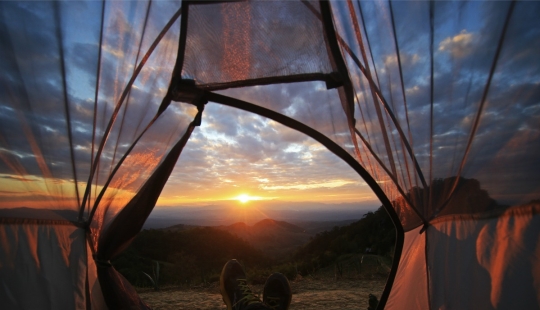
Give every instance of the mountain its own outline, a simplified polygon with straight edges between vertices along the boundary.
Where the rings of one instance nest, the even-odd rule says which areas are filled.
[[[252,201],[242,205],[235,201],[219,201],[205,206],[164,206],[156,207],[145,223],[144,229],[156,229],[168,227],[181,223],[186,225],[205,226],[223,226],[241,222],[251,225],[267,218],[283,221],[290,223],[301,222],[343,221],[351,219],[359,219],[368,212],[376,210],[378,203],[370,202],[342,203],[296,202],[270,200],[268,201]]]
[[[278,221],[271,219],[265,219],[253,225],[253,228],[256,229],[262,230],[269,229],[279,229],[295,233],[304,233],[305,231],[306,230],[293,224],[288,223],[284,221]]]
[[[129,247],[116,258],[112,262],[116,269],[133,284],[139,286],[145,286],[151,284],[142,272],[143,271],[150,275],[159,274],[160,283],[167,285],[190,285],[190,283],[202,283],[219,281],[219,276],[224,263],[234,257],[248,266],[255,268],[263,268],[268,265],[269,261],[263,254],[245,241],[228,232],[211,227],[179,227],[175,230],[162,229],[158,230],[144,230],[140,232]],[[158,271],[156,268],[158,263],[160,267]]]
[[[351,224],[358,220],[332,221],[326,221],[322,222],[312,221],[293,223],[266,218],[250,226],[243,222],[239,222],[229,225],[210,226],[221,231],[225,231],[245,241],[255,248],[261,251],[270,257],[275,259],[279,259],[283,258],[287,255],[292,255],[298,247],[304,245],[313,237],[317,234],[324,231],[329,231],[335,228]],[[182,224],[178,224],[160,229],[169,232],[179,232],[193,229],[202,226]]]
[[[294,261],[298,262],[299,270],[303,273],[309,273],[320,268],[328,266],[334,263],[345,255],[360,254],[369,253],[392,258],[395,244],[395,228],[390,218],[384,209],[381,206],[377,211],[368,213],[361,219],[349,225],[340,227],[335,227],[331,230],[316,234],[309,242],[296,251],[294,257]]]
[[[335,227],[339,227],[346,226],[358,221],[361,218],[357,218],[353,219],[337,221],[304,221],[292,222],[292,223],[305,229],[305,232],[313,236],[319,233],[332,230]]]
[[[281,258],[286,254],[291,253],[295,249],[309,241],[312,235],[306,232],[304,228],[298,226],[284,221],[279,221],[271,219],[264,219],[250,226],[242,222],[238,222],[227,226],[219,226],[215,228],[226,231],[244,240],[254,247],[260,250],[269,256],[275,259]]]
[[[160,269],[161,284],[186,285],[218,281],[222,266],[229,259],[236,258],[248,267],[252,278],[263,283],[271,270],[294,277],[298,271],[305,275],[339,262],[346,272],[348,262],[356,263],[369,248],[369,255],[379,254],[379,257],[391,255],[395,240],[395,232],[391,220],[382,208],[374,212],[369,212],[360,220],[346,226],[351,221],[305,222],[300,224],[266,218],[251,225],[242,222],[214,227],[201,227],[183,224],[179,224],[163,229],[143,230],[134,240],[130,247],[114,260],[113,264],[130,282],[140,286],[149,285],[148,280],[141,271],[153,275],[159,263]],[[332,230],[315,233],[326,227]]]
[[[180,231],[189,230],[194,228],[201,227],[201,226],[194,225],[180,224],[176,224],[176,225],[165,227],[167,228],[162,228],[162,230],[170,232],[176,232]]]

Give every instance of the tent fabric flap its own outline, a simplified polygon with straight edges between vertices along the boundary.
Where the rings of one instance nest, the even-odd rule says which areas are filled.
[[[428,298],[428,291],[426,261],[425,253],[426,239],[426,234],[419,234],[420,228],[405,232],[404,242],[402,252],[399,263],[398,268],[390,294],[386,303],[385,309],[429,309]]]
[[[143,309],[150,309],[139,297],[131,285],[109,262],[113,258],[124,250],[141,229],[146,219],[153,209],[157,200],[183,149],[195,127],[197,120],[201,117],[202,109],[189,126],[181,139],[177,142],[163,161],[134,197],[122,210],[104,232],[100,236],[95,257],[99,282],[103,290],[103,294],[109,308],[116,309],[138,308]]]
[[[394,263],[378,309],[540,309],[540,75],[540,22],[540,1],[352,1],[303,0],[299,1],[82,1],[0,1],[0,307],[8,309],[93,309],[148,308],[125,278],[109,262],[129,246],[152,211],[196,126],[200,125],[205,104],[219,104],[254,113],[309,136],[353,168],[376,195],[392,219],[397,232]],[[249,152],[250,143],[211,123],[211,136],[227,135]],[[242,126],[243,121],[218,112],[207,119]],[[179,173],[182,182],[191,182],[181,190],[189,190],[199,175]],[[211,164],[209,157],[202,156],[188,165],[198,169],[201,163]],[[196,135],[195,148],[212,148]],[[276,130],[274,134],[291,144],[290,137]],[[258,142],[275,135],[255,136]],[[256,125],[242,127],[246,134]],[[347,181],[339,190],[350,188]]]
[[[452,218],[434,223],[427,231],[427,263],[429,267],[430,301],[431,309],[540,309],[540,201],[529,204],[511,208],[498,217],[484,218]]]
[[[2,309],[86,309],[86,278],[87,262],[85,229],[68,224],[62,225],[53,225],[29,223],[25,224],[15,223],[8,224],[0,223],[0,297]]]
[[[538,262],[540,261],[540,201],[511,208],[496,216],[450,216],[444,217],[431,224],[424,233],[420,234],[421,228],[405,232],[405,240],[396,278],[385,309],[540,309],[540,271]]]

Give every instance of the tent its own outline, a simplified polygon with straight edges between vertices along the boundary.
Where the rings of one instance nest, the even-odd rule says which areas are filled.
[[[379,309],[540,309],[540,45],[539,1],[301,1],[214,1],[210,2],[132,1],[0,2],[0,303],[3,309],[100,309],[147,308],[130,285],[109,262],[128,245],[146,220],[193,130],[200,124],[206,104],[220,104],[259,114],[314,138],[343,160],[363,178],[377,196],[396,225],[397,239],[393,268],[379,303]]]

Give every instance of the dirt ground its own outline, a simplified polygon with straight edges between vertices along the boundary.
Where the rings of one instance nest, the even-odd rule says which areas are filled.
[[[368,309],[368,294],[373,294],[379,298],[384,288],[386,280],[381,278],[354,280],[341,279],[337,280],[305,278],[290,282],[293,295],[290,310],[323,310]],[[219,292],[219,286],[216,282],[205,287],[183,288],[168,287],[156,292],[151,289],[139,289],[139,294],[144,301],[155,310],[183,309],[198,310],[221,310],[226,309]],[[256,285],[252,287],[253,292],[261,294],[263,285]]]

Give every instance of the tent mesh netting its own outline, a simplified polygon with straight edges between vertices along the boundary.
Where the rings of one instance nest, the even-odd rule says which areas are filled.
[[[109,261],[129,245],[152,210],[187,141],[201,121],[205,104],[221,104],[256,113],[299,131],[318,141],[357,171],[381,201],[397,228],[395,260],[378,308],[393,309],[540,309],[540,64],[537,59],[540,52],[540,1],[348,1],[215,1],[211,2],[145,1],[4,1],[0,4],[0,304],[7,309],[100,309],[147,308],[127,281],[111,265]]]

